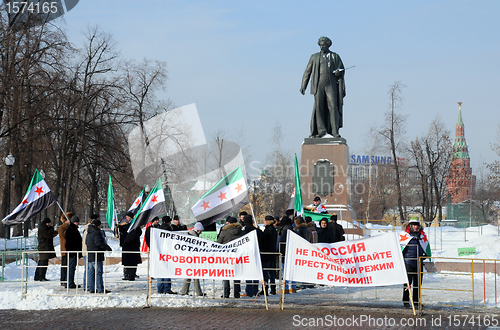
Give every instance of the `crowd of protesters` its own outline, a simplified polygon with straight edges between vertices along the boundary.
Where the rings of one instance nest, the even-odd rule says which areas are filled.
[[[264,227],[260,229],[251,215],[244,212],[239,212],[239,220],[230,216],[226,218],[225,224],[218,232],[217,243],[226,244],[255,230],[261,255],[264,285],[259,288],[259,281],[246,280],[244,293],[241,292],[241,284],[239,280],[233,280],[233,298],[242,296],[255,297],[259,295],[273,295],[280,293],[276,288],[277,271],[281,262],[283,270],[288,232],[298,235],[311,243],[335,243],[345,240],[345,233],[343,227],[337,223],[337,214],[329,215],[325,209],[324,216],[317,224],[309,217],[295,216],[284,216],[280,219],[267,215],[264,220]],[[106,240],[106,236],[101,227],[101,222],[97,214],[92,215],[84,227],[82,236],[78,228],[80,219],[70,211],[60,216],[61,223],[56,232],[49,218],[43,219],[38,229],[38,247],[39,251],[38,264],[34,277],[34,281],[48,281],[46,276],[49,259],[55,258],[53,238],[59,234],[61,257],[61,286],[71,289],[79,287],[75,283],[75,270],[79,259],[83,257],[84,269],[83,289],[92,293],[110,293],[103,287],[103,273],[104,251],[112,251]],[[198,221],[191,230],[181,223],[178,216],[174,216],[173,225],[170,216],[163,216],[161,225],[159,217],[155,217],[146,225],[142,250],[140,242],[142,231],[140,227],[128,231],[135,214],[128,212],[118,226],[120,245],[122,249],[123,281],[133,281],[137,279],[137,267],[142,261],[140,252],[148,252],[150,247],[151,227],[171,231],[186,231],[188,235],[199,236],[206,228]],[[426,255],[421,245],[424,236],[422,227],[417,220],[412,220],[402,228],[409,236],[408,242],[402,247],[410,285],[413,284],[413,299],[418,304],[418,283],[422,281],[422,277],[418,278],[418,258]],[[160,294],[178,294],[172,290],[172,278],[157,278],[157,289]],[[294,293],[299,289],[314,287],[314,284],[290,282],[286,281],[284,288],[284,294]],[[223,298],[229,298],[231,289],[230,280],[223,280]],[[192,279],[184,279],[180,295],[188,295]],[[317,212],[324,209],[319,199],[315,199],[313,204],[306,208]],[[204,296],[198,279],[194,279],[194,296]],[[409,306],[409,289],[405,285],[403,299],[405,306]]]

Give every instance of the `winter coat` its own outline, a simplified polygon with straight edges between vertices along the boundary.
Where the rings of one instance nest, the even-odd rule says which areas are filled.
[[[60,239],[60,245],[61,251],[82,251],[82,238],[80,234],[76,225],[70,222],[69,224],[65,223],[58,227],[58,231]],[[70,257],[73,258],[77,257],[77,253],[70,253]],[[66,256],[66,253],[61,252],[61,256]],[[81,252],[78,256],[81,257]]]
[[[402,249],[403,256],[405,260],[405,263],[414,267],[417,267],[418,262],[418,258],[424,256],[429,257],[431,256],[430,247],[426,236],[422,226],[420,225],[417,231],[413,232],[410,228],[409,223],[405,223],[402,227],[403,231],[400,235],[400,245]],[[420,260],[423,262],[423,259]]]
[[[311,222],[307,223],[307,228],[310,232],[311,238],[311,243],[318,243],[318,238],[317,227],[315,222]]]
[[[327,225],[327,227],[325,228],[321,228],[321,227],[317,229],[318,237],[318,242],[321,243],[334,243],[334,234]]]
[[[343,228],[342,225],[341,225],[334,221],[333,221],[328,224],[328,228],[333,232],[334,236],[334,242],[344,241],[345,239],[344,235],[345,233]]]
[[[92,253],[95,251],[112,251],[111,247],[107,244],[104,238],[104,233],[99,229],[92,225],[88,226],[86,240],[88,255],[88,262],[104,261],[104,253]],[[97,261],[96,259],[97,256]]]
[[[46,224],[40,223],[38,230],[38,251],[54,251],[53,237],[57,236],[58,232],[54,230],[53,226],[47,226]],[[56,254],[53,252],[48,252],[46,253],[39,253],[39,260],[47,260],[56,257]]]
[[[87,246],[86,239],[88,232],[88,228],[90,225],[90,223],[87,223],[84,227],[82,238],[82,255],[83,257],[87,257]]]
[[[183,231],[187,230],[187,226],[180,223],[177,227],[177,225],[171,225],[172,229],[170,230],[175,231]]]
[[[307,228],[307,224],[305,223],[300,223],[294,228],[294,232],[309,242],[311,242],[312,236],[311,237],[311,233]]]
[[[142,232],[141,228],[139,227],[133,230],[129,234],[127,231],[131,224],[132,223],[121,225],[119,225],[120,237],[120,244],[122,248],[122,264],[125,266],[135,266],[142,262],[140,253],[126,253],[127,251],[140,252],[140,239]]]
[[[257,234],[258,243],[259,247],[259,250],[262,251],[263,239],[263,231],[257,228],[252,225],[253,226],[245,226],[245,228],[243,230],[243,235],[245,235],[253,231],[254,230],[256,230]]]
[[[243,232],[241,224],[237,223],[233,223],[225,226],[221,228],[221,230],[217,239],[217,243],[221,244],[225,244],[240,237],[244,235]]]
[[[280,238],[279,251],[282,256],[282,263],[284,263],[285,258],[286,248],[287,232],[290,230],[294,231],[293,230],[293,228],[291,224],[287,224],[283,226],[280,231]]]
[[[277,238],[278,235],[276,230],[272,224],[270,225],[266,225],[263,234],[263,242],[261,252],[276,252],[276,248]],[[261,260],[263,263],[266,262],[276,262],[276,255],[272,254],[262,254],[261,256]]]

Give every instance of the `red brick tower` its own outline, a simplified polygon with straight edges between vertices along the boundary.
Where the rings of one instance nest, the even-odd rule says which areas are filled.
[[[475,184],[476,179],[475,175],[472,175],[472,170],[470,166],[470,160],[468,150],[468,146],[465,139],[464,126],[462,119],[461,108],[462,102],[458,102],[459,109],[456,127],[456,137],[453,145],[450,168],[448,177],[446,181],[447,189],[447,193],[450,199],[453,204],[459,203],[468,200],[474,196]]]

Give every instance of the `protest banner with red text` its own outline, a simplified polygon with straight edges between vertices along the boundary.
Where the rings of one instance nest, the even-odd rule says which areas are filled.
[[[220,244],[198,237],[159,229],[151,228],[151,250],[150,254],[151,266],[150,277],[163,278],[187,278],[210,279],[243,280],[261,280],[263,276],[260,254],[256,232],[253,231],[237,239],[225,244]]]
[[[332,244],[322,243],[312,244],[296,234],[288,231],[286,255],[285,260],[285,271],[284,275],[286,280],[338,286],[352,286],[356,287],[393,285],[407,283],[407,277],[403,258],[398,240],[394,233],[390,233],[360,240],[344,241]]]

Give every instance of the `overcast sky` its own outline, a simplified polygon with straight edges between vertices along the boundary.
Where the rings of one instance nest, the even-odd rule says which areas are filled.
[[[272,140],[273,127],[279,122],[285,133],[283,149],[300,155],[302,139],[309,136],[309,124],[314,100],[309,91],[303,96],[299,91],[303,73],[311,54],[320,51],[316,40],[321,36],[328,36],[333,42],[331,49],[340,55],[346,67],[356,66],[345,73],[347,97],[344,101],[344,126],[339,133],[347,140],[351,154],[366,154],[368,147],[366,141],[369,128],[383,124],[383,115],[389,108],[388,90],[396,80],[405,84],[401,113],[407,115],[407,141],[424,134],[435,117],[439,115],[453,136],[458,112],[457,102],[461,100],[465,131],[474,172],[482,162],[491,162],[497,158],[491,151],[490,144],[496,142],[500,115],[496,97],[500,84],[500,19],[500,1],[430,0],[408,1],[295,1],[291,0],[249,1],[183,1],[81,0],[75,8],[64,16],[66,29],[71,41],[80,46],[83,39],[81,33],[88,26],[97,25],[113,35],[124,58],[163,60],[167,62],[169,77],[163,98],[170,98],[178,107],[195,102],[208,140],[219,130],[226,131],[228,139],[241,143],[253,160],[263,162],[274,147]]]

